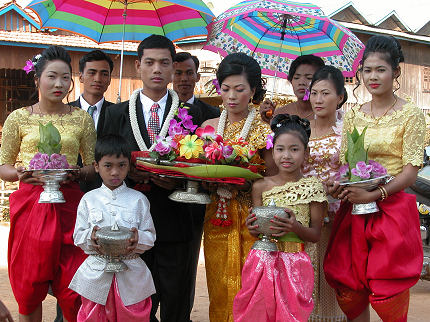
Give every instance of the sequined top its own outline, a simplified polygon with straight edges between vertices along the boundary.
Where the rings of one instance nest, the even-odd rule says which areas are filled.
[[[52,114],[48,115],[32,114],[25,108],[18,109],[12,112],[7,118],[4,124],[2,134],[2,143],[0,151],[0,164],[15,164],[19,153],[24,167],[28,167],[29,162],[37,151],[37,145],[40,139],[39,130],[39,122],[46,125],[50,120],[56,126],[60,133],[62,146],[61,153],[66,155],[68,163],[72,165],[77,165],[78,152],[81,154],[84,165],[90,165],[94,160],[94,149],[96,138],[96,134],[93,121],[87,112],[77,107],[72,107],[72,112],[64,115]]]
[[[423,161],[423,151],[426,127],[424,113],[414,104],[408,101],[402,108],[391,114],[376,119],[371,116],[360,111],[360,106],[356,106],[346,113],[344,120],[344,125],[342,135],[341,158],[341,162],[345,164],[346,140],[346,133],[352,131],[355,126],[360,133],[367,126],[365,138],[365,147],[368,148],[368,158],[376,161],[382,164],[390,175],[396,175],[400,173],[405,165],[410,164],[414,166],[421,166]]]
[[[267,123],[263,122],[259,113],[256,113],[253,121],[247,138],[244,140],[249,143],[247,147],[251,150],[257,150],[265,148],[266,146],[267,135],[272,132],[269,125]],[[238,140],[246,119],[245,118],[237,122],[230,123],[228,119],[225,128],[223,136],[224,139],[233,140]]]
[[[302,178],[296,182],[288,182],[281,186],[275,186],[270,190],[262,192],[262,199],[263,205],[268,206],[272,199],[278,207],[286,207],[294,211],[297,221],[301,223],[304,227],[309,227],[310,221],[310,202],[326,202],[327,200],[326,193],[322,184],[316,177],[309,177],[307,178]],[[280,240],[282,240],[281,236]]]

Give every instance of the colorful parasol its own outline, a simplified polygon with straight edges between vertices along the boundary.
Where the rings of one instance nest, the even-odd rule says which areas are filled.
[[[203,49],[211,50],[224,56],[234,52],[243,52],[255,58],[262,68],[263,74],[278,77],[287,78],[291,62],[297,57],[302,55],[311,54],[321,57],[327,65],[332,65],[340,69],[345,76],[354,76],[364,50],[364,44],[349,30],[337,22],[325,16],[320,8],[310,3],[302,3],[283,0],[247,0],[239,3],[223,13],[207,27],[209,32],[208,40]]]
[[[186,38],[207,35],[206,25],[213,20],[214,15],[202,0],[172,0],[168,1],[156,0],[33,0],[27,7],[35,12],[39,17],[41,28],[52,28],[70,31],[91,39],[99,43],[120,41],[124,40],[139,42],[152,34],[161,34],[174,41]]]
[[[98,43],[122,41],[123,45],[121,53],[119,91],[121,94],[121,87],[124,41],[130,41],[139,42],[153,34],[163,35],[173,41],[195,37],[205,37],[207,33],[206,25],[213,20],[214,15],[202,0],[171,0],[167,1],[157,0],[33,0],[27,7],[38,15],[41,28],[61,29],[75,33],[91,39]],[[120,94],[118,94],[118,103],[120,100]]]

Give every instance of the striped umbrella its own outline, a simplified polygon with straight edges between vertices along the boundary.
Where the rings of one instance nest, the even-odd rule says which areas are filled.
[[[287,78],[291,62],[297,57],[302,55],[311,54],[321,57],[327,65],[332,65],[340,69],[345,76],[353,77],[363,54],[364,44],[350,31],[337,22],[325,16],[320,8],[310,3],[302,3],[283,0],[247,0],[239,3],[223,13],[207,27],[209,32],[208,40],[203,49],[211,50],[224,56],[236,52],[243,52],[255,58],[262,68],[263,74],[278,77]]]
[[[38,15],[41,28],[61,29],[75,33],[91,39],[98,43],[122,41],[123,45],[121,53],[119,92],[121,92],[121,87],[124,41],[130,41],[139,42],[152,34],[163,35],[173,41],[194,37],[207,36],[206,26],[213,20],[214,15],[202,0],[171,0],[167,1],[157,0],[33,0],[27,7]],[[117,101],[120,101],[119,93]]]

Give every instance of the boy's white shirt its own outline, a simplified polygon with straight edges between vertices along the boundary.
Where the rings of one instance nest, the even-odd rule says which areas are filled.
[[[141,253],[153,247],[156,237],[155,230],[150,212],[149,200],[140,192],[129,188],[124,184],[112,191],[104,185],[85,194],[81,200],[77,212],[77,217],[73,236],[75,245],[83,249],[85,253],[90,255],[79,268],[68,287],[93,302],[105,305],[114,274],[104,272],[106,259],[92,255],[97,254],[91,242],[91,233],[95,225],[100,227],[111,226],[116,218],[118,225],[130,228],[136,227],[138,231],[138,243],[134,253]],[[134,259],[124,260],[129,269],[115,274],[121,299],[126,306],[140,302],[155,293],[155,289],[151,273],[142,259],[139,257]]]

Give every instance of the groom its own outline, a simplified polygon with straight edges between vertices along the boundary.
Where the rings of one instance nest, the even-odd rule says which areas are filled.
[[[192,220],[187,204],[171,201],[168,197],[172,190],[182,186],[183,182],[179,180],[157,176],[151,173],[138,170],[132,165],[128,178],[128,186],[145,187],[144,192],[151,204],[151,213],[156,230],[157,237],[154,247],[150,250],[144,253],[142,257],[152,273],[157,293],[152,296],[152,302],[151,321],[157,321],[155,314],[160,303],[160,317],[163,322],[173,321],[190,322],[190,316],[190,251],[189,242],[193,239]],[[118,134],[128,139],[130,146],[134,151],[147,150],[153,143],[153,139],[162,127],[171,109],[177,109],[177,104],[167,89],[167,85],[172,81],[173,71],[173,58],[175,54],[175,46],[166,36],[152,35],[142,41],[138,47],[138,58],[134,64],[143,84],[143,89],[133,92],[129,101],[109,106],[106,111],[103,134]],[[205,119],[203,114],[195,107],[190,107],[189,114],[193,116],[194,124],[200,125]]]

